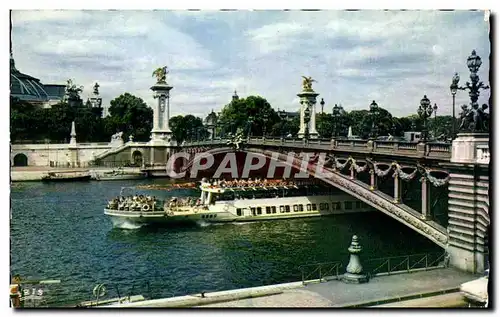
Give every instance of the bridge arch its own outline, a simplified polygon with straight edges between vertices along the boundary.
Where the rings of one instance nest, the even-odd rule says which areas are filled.
[[[142,165],[144,158],[143,154],[140,150],[136,150],[132,152],[132,161],[135,165],[142,166]]]
[[[19,153],[15,155],[13,159],[13,166],[28,166],[28,157],[23,153]]]
[[[422,219],[420,213],[401,203],[395,202],[393,198],[377,191],[370,190],[370,186],[359,181],[354,180],[330,167],[327,161],[322,161],[320,168],[318,163],[311,162],[305,169],[309,175],[337,188],[350,195],[368,204],[378,210],[393,218],[429,239],[441,247],[446,248],[448,240],[448,236],[445,228],[431,220]],[[287,157],[288,153],[272,151],[260,148],[246,147],[240,151],[263,156],[263,158],[276,160],[285,165],[300,170],[304,170],[300,156],[296,156],[290,163]],[[226,147],[212,149],[202,153],[205,155],[213,155],[236,152],[233,148]],[[182,172],[187,172],[192,166],[195,161],[196,156],[192,155],[189,161],[181,169]]]

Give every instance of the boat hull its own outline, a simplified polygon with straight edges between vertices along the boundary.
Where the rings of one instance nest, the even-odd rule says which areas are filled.
[[[102,181],[124,180],[132,180],[145,179],[147,176],[144,174],[126,174],[124,175],[114,175],[106,176],[108,175],[97,176],[96,175],[95,180]]]
[[[89,181],[91,180],[91,176],[89,175],[85,175],[83,176],[79,176],[59,177],[49,177],[51,176],[43,177],[42,180],[44,182],[64,182],[83,181]]]
[[[267,215],[251,216],[237,216],[229,212],[219,212],[215,213],[208,210],[203,212],[186,214],[178,213],[171,215],[163,211],[153,212],[136,212],[104,209],[104,213],[109,216],[114,227],[124,229],[135,229],[149,225],[167,224],[198,223],[238,223],[281,220],[299,218],[307,218],[337,215],[351,213],[358,213],[361,211],[331,211],[327,212],[323,211],[300,212],[284,213]],[[368,210],[364,210],[360,212],[365,212]]]

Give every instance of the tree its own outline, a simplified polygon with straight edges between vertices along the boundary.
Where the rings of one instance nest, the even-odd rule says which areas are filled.
[[[329,138],[331,137],[334,130],[334,126],[333,121],[334,119],[332,115],[328,113],[318,113],[316,117],[316,128],[319,134],[320,138]],[[339,131],[339,128],[337,128],[337,131]]]
[[[183,116],[179,114],[178,116],[172,117],[169,122],[173,135],[174,139],[180,144],[186,140],[190,140],[203,139],[208,136],[208,131],[204,128],[203,122],[201,118],[190,115]]]
[[[124,135],[126,141],[130,135],[134,135],[134,140],[139,141],[147,141],[150,139],[150,135],[153,125],[153,110],[147,106],[145,102],[140,98],[127,93],[124,93],[110,102],[111,105],[109,109],[110,116],[105,119],[105,131],[108,136],[110,136],[118,131],[122,131]]]
[[[224,127],[223,134],[232,133],[236,133],[236,128],[241,127],[243,128],[245,134],[258,135],[263,135],[264,131],[267,133],[272,131],[273,126],[281,120],[278,115],[267,101],[267,100],[259,96],[249,96],[249,97],[231,101],[231,102],[223,108],[219,121]]]

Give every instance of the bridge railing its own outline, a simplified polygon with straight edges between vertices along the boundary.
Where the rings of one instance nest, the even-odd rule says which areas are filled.
[[[444,268],[448,266],[446,253],[437,252],[435,253],[427,253],[398,256],[386,257],[371,259],[363,261],[364,272],[370,278],[378,276],[390,275],[429,270],[440,268]],[[330,262],[302,265],[298,267],[301,272],[302,282],[304,285],[310,282],[320,282],[332,280],[338,280],[342,278],[344,271],[342,270],[343,266],[341,261]]]
[[[302,281],[304,285],[308,282],[315,281],[321,282],[325,280],[339,279],[342,275],[341,270],[342,264],[339,260],[335,262],[329,262],[313,264],[308,264],[299,266],[299,270],[301,271]]]
[[[284,146],[314,149],[319,150],[336,150],[357,152],[364,153],[380,153],[386,154],[389,152],[395,154],[399,153],[403,155],[427,156],[432,157],[448,159],[451,157],[451,143],[444,143],[432,142],[420,144],[415,142],[377,140],[329,139],[322,138],[305,140],[296,138],[264,137],[251,137],[246,140],[247,144],[260,145],[269,145]],[[227,144],[227,139],[215,139],[211,140],[185,143],[184,146],[197,146],[204,145]]]
[[[446,253],[427,253],[423,254],[416,254],[400,256],[377,258],[366,261],[364,267],[369,277],[379,276],[403,273],[408,273],[418,271],[447,267],[446,258]]]

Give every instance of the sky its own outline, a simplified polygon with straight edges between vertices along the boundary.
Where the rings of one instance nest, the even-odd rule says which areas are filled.
[[[100,10],[44,11],[16,10],[12,13],[12,43],[16,66],[20,71],[38,78],[45,84],[65,84],[67,79],[84,86],[83,99],[91,95],[93,83],[98,82],[104,105],[125,92],[141,97],[150,107],[156,102],[150,89],[155,82],[152,73],[156,68],[167,65],[170,71],[166,80],[174,87],[171,93],[171,116],[191,114],[204,117],[212,110],[219,111],[229,102],[234,91],[241,97],[259,95],[267,99],[273,108],[298,111],[302,76],[312,76],[316,81],[312,86],[319,95],[317,109],[321,98],[325,99],[325,112],[330,112],[335,103],[341,104],[346,111],[368,109],[372,100],[398,117],[415,114],[424,93],[438,108],[438,115],[452,115],[452,100],[449,88],[453,74],[458,71],[463,85],[470,78],[466,61],[472,50],[476,50],[483,62],[479,72],[480,79],[489,85],[489,24],[483,11],[392,11],[372,10],[350,11],[333,10],[311,11],[242,11],[166,11]],[[461,104],[469,102],[466,91],[458,91],[456,101],[457,114]],[[480,104],[488,101],[490,91],[481,91]]]

